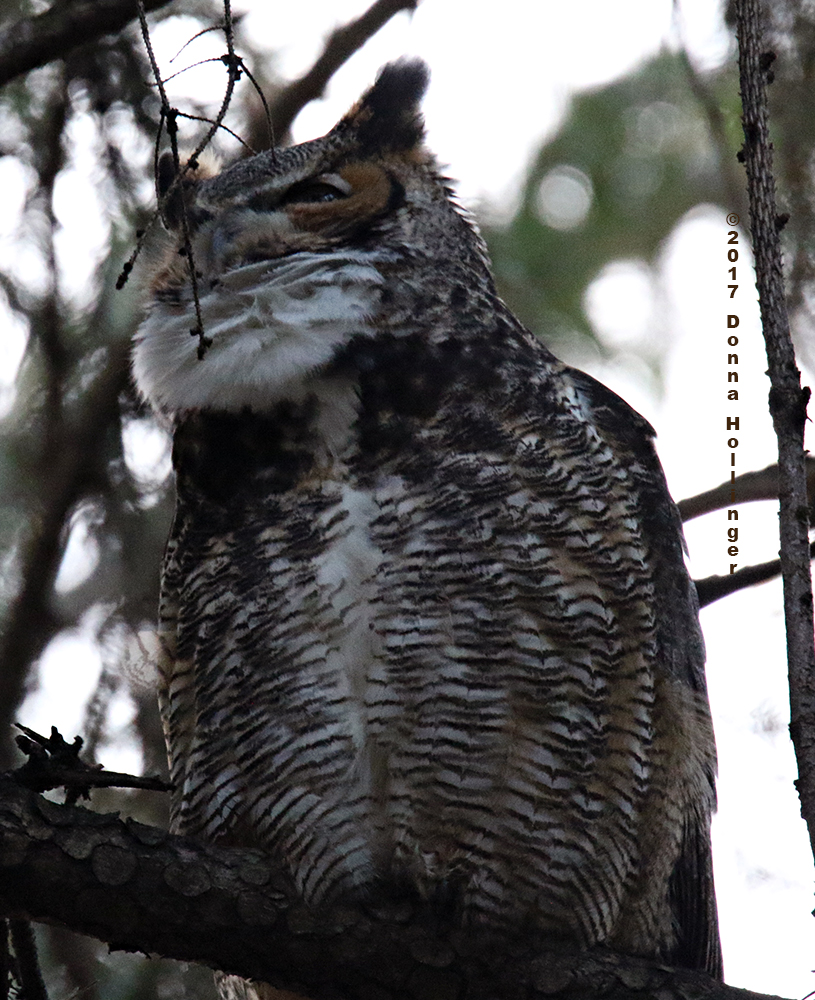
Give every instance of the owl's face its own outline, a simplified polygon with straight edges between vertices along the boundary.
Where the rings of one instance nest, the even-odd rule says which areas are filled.
[[[479,283],[489,280],[481,243],[455,204],[422,143],[423,127],[418,105],[428,78],[423,64],[401,62],[386,67],[364,97],[325,137],[290,148],[260,154],[208,179],[193,174],[183,190],[205,335],[212,343],[200,358],[197,339],[190,335],[195,319],[187,262],[182,253],[180,196],[167,212],[176,225],[156,254],[149,283],[151,302],[136,341],[133,366],[137,384],[156,410],[169,414],[204,408],[227,411],[268,410],[284,399],[301,399],[310,382],[353,337],[372,337],[390,325],[408,332],[415,321],[415,295],[400,295],[400,288],[424,281],[424,300],[432,299],[430,276],[452,260],[472,269]]]

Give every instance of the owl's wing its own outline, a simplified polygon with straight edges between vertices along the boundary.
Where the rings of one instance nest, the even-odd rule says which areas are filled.
[[[179,591],[183,575],[180,563],[184,528],[182,511],[177,510],[163,560],[159,612],[159,660],[157,665],[159,677],[158,698],[168,756],[171,786],[171,828],[176,831],[183,794],[190,746],[194,734],[195,716],[195,696],[193,662],[179,657],[178,648]]]
[[[657,660],[670,676],[689,688],[705,706],[707,702],[704,643],[698,618],[698,602],[695,588],[684,563],[685,544],[680,515],[671,497],[654,446],[655,431],[645,419],[612,391],[582,371],[570,370],[569,375],[589,403],[599,428],[612,439],[629,462],[632,484],[638,494],[642,531],[651,553],[657,617]],[[683,966],[704,968],[721,979],[722,965],[712,867],[708,809],[703,809],[686,821],[681,852],[670,882],[671,907],[677,924],[677,943],[673,959]],[[710,753],[704,799],[711,812],[715,807],[715,753]]]
[[[589,401],[598,425],[604,433],[614,438],[620,451],[628,457],[632,484],[638,493],[643,534],[653,554],[653,575],[658,606],[661,611],[657,625],[660,660],[674,677],[689,685],[695,691],[706,692],[704,644],[698,619],[698,603],[695,588],[684,563],[685,542],[680,515],[669,493],[662,468],[654,447],[655,430],[645,419],[611,390],[581,371],[571,370],[569,375]]]
[[[703,968],[718,979],[723,979],[723,969],[713,875],[709,824],[698,822],[687,827],[684,832],[683,849],[674,871],[670,884],[671,905],[677,920],[678,938],[673,958],[680,966]]]

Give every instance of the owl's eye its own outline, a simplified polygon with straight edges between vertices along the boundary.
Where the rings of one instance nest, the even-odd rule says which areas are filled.
[[[352,187],[341,176],[334,174],[328,174],[295,184],[291,187],[280,201],[281,205],[325,203],[346,198],[352,193]]]

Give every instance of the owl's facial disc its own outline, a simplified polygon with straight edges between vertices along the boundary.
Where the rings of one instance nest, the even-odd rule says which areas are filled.
[[[272,182],[250,192],[246,197],[233,199],[225,206],[208,202],[206,189],[190,210],[190,221],[198,226],[193,245],[194,260],[205,281],[212,287],[225,273],[244,266],[291,256],[295,254],[333,251],[363,234],[377,219],[393,209],[403,195],[403,188],[382,164],[371,162],[350,162],[334,170],[317,173],[285,186]]]
[[[405,62],[384,68],[374,86],[324,138],[249,158],[214,176],[202,168],[188,171],[165,206],[165,220],[172,233],[155,254],[150,284],[151,304],[136,339],[133,368],[140,390],[157,411],[169,414],[195,409],[268,411],[284,399],[295,399],[353,337],[374,336],[384,317],[382,302],[387,270],[392,282],[394,266],[412,243],[401,227],[411,228],[428,203],[454,217],[422,144],[423,127],[418,105],[428,76],[422,64]],[[203,332],[211,344],[199,359],[197,338],[189,336],[197,323],[189,264],[194,266]],[[174,183],[172,161],[163,160],[159,180],[167,192]]]

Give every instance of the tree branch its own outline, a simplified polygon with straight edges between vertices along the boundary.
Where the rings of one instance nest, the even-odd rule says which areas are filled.
[[[754,501],[778,499],[778,464],[773,464],[762,470],[748,472],[738,476],[733,484],[729,480],[708,491],[679,501],[677,505],[683,522],[713,511],[735,506],[731,496],[734,489],[738,498],[737,504]],[[807,456],[805,460],[805,469],[808,497],[815,497],[815,458]]]
[[[762,470],[745,473],[737,477],[734,483],[728,482],[723,483],[713,489],[678,502],[677,506],[684,523],[698,516],[718,510],[733,507],[732,492],[736,490],[739,504],[752,501],[778,499],[778,464],[773,464]],[[695,581],[700,607],[704,607],[724,597],[753,585],[767,581],[782,574],[781,560],[771,560],[766,562],[746,567],[730,575],[714,575]],[[808,497],[815,495],[815,458],[805,457]],[[810,557],[815,559],[815,542],[810,547]]]
[[[319,915],[302,907],[288,878],[260,851],[207,846],[110,814],[54,804],[0,776],[0,909],[13,918],[53,922],[107,941],[112,947],[197,962],[305,994],[313,998],[401,1000],[489,1000],[496,997],[585,1000],[770,1000],[763,996],[725,986],[700,973],[692,973],[598,949],[584,952],[546,951],[546,944],[532,938],[486,939],[439,922],[438,913],[427,904],[401,899],[382,905],[335,909]]]
[[[772,560],[763,563],[745,567],[732,574],[726,575],[716,575],[693,581],[697,590],[700,609],[724,597],[751,586],[773,579],[781,574],[781,560]],[[815,559],[815,541],[810,546],[810,557]]]
[[[45,737],[27,727],[17,723],[17,727],[25,734],[17,737],[17,745],[27,757],[27,761],[10,774],[19,785],[39,792],[59,788],[66,788],[66,802],[73,804],[81,797],[89,798],[91,788],[137,788],[156,791],[169,791],[172,786],[156,776],[139,776],[105,770],[100,764],[88,764],[79,757],[84,741],[77,735],[71,744],[67,743],[55,727],[51,727],[50,737]]]
[[[811,843],[815,851],[815,647],[813,643],[813,610],[808,532],[809,522],[803,443],[809,389],[802,390],[790,335],[785,300],[768,124],[765,76],[769,63],[764,58],[757,0],[735,0],[745,141],[743,151],[747,175],[752,237],[761,315],[771,383],[769,406],[779,445],[780,551],[783,579],[791,710],[790,730],[796,754],[799,776],[796,783]]]
[[[276,143],[280,143],[289,130],[297,114],[311,101],[321,97],[330,79],[343,64],[357,51],[388,21],[396,14],[404,10],[415,10],[420,0],[377,0],[362,16],[334,30],[328,38],[320,56],[306,74],[286,86],[270,105],[273,133]]]
[[[0,30],[0,87],[20,75],[47,64],[52,60],[64,58],[72,50],[101,36],[119,31],[137,16],[135,0],[72,0],[72,2],[55,2],[51,8],[43,13],[16,21]],[[167,5],[171,0],[145,0],[146,10],[151,11]]]

